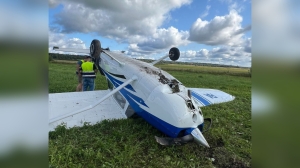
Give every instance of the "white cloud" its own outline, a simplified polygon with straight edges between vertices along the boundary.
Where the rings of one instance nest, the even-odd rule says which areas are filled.
[[[209,13],[209,11],[211,7],[212,6],[207,5],[205,11],[200,15],[200,19],[201,17],[202,19],[206,17]]]
[[[158,1],[154,0],[150,1],[121,1],[117,3],[110,1],[101,0],[99,1],[93,1],[65,0],[60,2],[65,6],[60,13],[56,14],[54,24],[59,25],[59,27],[52,26],[51,29],[55,29],[60,30],[57,32],[66,33],[73,33],[77,32],[82,33],[95,33],[103,37],[109,38],[121,43],[129,43],[129,50],[132,52],[147,53],[156,53],[171,46],[187,45],[188,31],[180,31],[174,27],[164,28],[159,28],[163,23],[165,21],[170,18],[169,12],[184,5],[190,4],[192,0],[174,0]],[[50,4],[57,4],[58,1],[51,0]]]
[[[192,58],[196,56],[197,52],[192,50],[188,50],[188,51],[182,53],[182,57],[188,57],[186,58],[192,57]]]
[[[52,53],[70,53],[68,52],[54,51],[53,48],[55,46],[59,46],[61,48],[70,48],[83,49],[87,49],[87,48],[85,44],[81,39],[77,38],[67,38],[64,34],[60,33],[55,33],[50,31],[49,34],[49,46],[48,51]]]
[[[215,63],[229,65],[249,67],[251,66],[252,55],[251,54],[251,38],[248,38],[243,42],[241,46],[225,46],[212,48],[211,50],[203,49],[202,49],[198,51],[194,51],[190,50],[181,52],[181,56],[179,60],[179,61],[190,62],[211,63]]]
[[[244,10],[244,6],[243,5],[236,2],[232,3],[229,5],[229,10],[232,11],[230,10],[235,10],[239,12],[243,11]]]
[[[201,49],[199,52],[199,54],[205,57],[208,57],[209,55],[209,51],[206,49]]]
[[[245,27],[236,31],[234,35],[236,35],[244,33],[251,30],[252,26],[250,25],[249,25]]]
[[[77,32],[87,34],[95,33],[100,36],[112,39],[118,42],[128,44],[128,50],[124,53],[129,56],[137,58],[155,58],[160,56],[172,47],[179,47],[194,42],[210,45],[226,45],[222,47],[217,47],[211,50],[203,49],[196,51],[190,50],[182,52],[181,59],[184,60],[204,62],[212,62],[216,60],[220,62],[230,63],[230,61],[239,61],[247,64],[251,64],[251,39],[243,40],[244,32],[251,30],[251,25],[244,28],[240,25],[243,19],[236,10],[231,10],[229,14],[224,16],[217,16],[210,21],[197,19],[189,31],[178,30],[176,27],[161,28],[162,24],[171,18],[170,11],[180,7],[191,3],[191,0],[143,1],[135,1],[129,0],[116,3],[115,2],[102,0],[96,1],[89,0],[85,1],[75,0],[64,0],[58,1],[54,0],[50,0],[48,4],[52,7],[60,3],[64,6],[61,12],[56,14],[56,19],[51,25],[51,31],[49,35],[49,47],[56,46],[71,48],[87,48],[81,39],[75,38],[68,38],[63,34],[73,33]],[[201,18],[207,17],[211,6],[207,5],[206,10],[202,13]],[[232,9],[236,8],[231,1],[223,1],[231,4]]]
[[[228,46],[216,47],[210,50],[204,48],[197,51],[193,50],[181,51],[181,55],[178,61],[189,62],[214,63],[229,65],[235,65],[249,67],[251,66],[251,58],[252,60],[251,51],[251,37],[244,40],[241,46],[234,46],[236,47]],[[78,38],[67,38],[64,34],[49,32],[49,52],[56,53],[65,53],[67,52],[61,52],[53,51],[52,48],[54,46],[59,46],[63,48],[76,48],[85,49],[87,48],[83,42],[83,41]],[[130,44],[125,54],[133,58],[157,59],[167,53],[167,49],[162,48],[159,50],[155,50],[151,48],[142,48],[147,46],[151,46],[151,44],[147,45],[141,47],[136,44]],[[166,35],[170,35],[172,31],[166,31],[172,29],[174,33],[179,33],[177,29],[173,28],[169,28],[164,30],[157,33],[155,37],[161,37],[159,36],[169,37]],[[74,54],[76,53],[66,53],[68,54]],[[151,43],[151,39],[150,41],[147,42]]]
[[[132,44],[129,46],[129,50],[135,52],[141,51],[148,52],[156,52],[170,48],[175,46],[179,46],[188,44],[190,42],[187,40],[188,36],[188,32],[186,31],[177,31],[179,30],[173,27],[169,27],[168,29],[160,28],[162,29],[157,29],[155,33],[153,35],[142,41],[140,43]]]
[[[224,44],[232,46],[241,44],[243,40],[242,39],[243,34],[240,31],[244,29],[241,27],[242,17],[234,10],[232,10],[228,15],[222,16],[217,16],[212,20],[209,22],[205,20],[204,21],[199,18],[195,21],[190,30],[190,35],[189,40],[204,44],[211,45],[224,45]]]
[[[80,1],[76,0],[70,1],[65,0],[64,3],[65,7],[61,13],[57,14],[57,19],[55,22],[63,27],[63,32],[67,33],[80,32],[86,33],[95,32],[103,36],[117,39],[129,39],[133,35],[147,36],[153,34],[160,25],[169,17],[168,14],[170,10],[181,7],[183,5],[188,4],[192,1],[188,0],[149,1],[119,1],[118,3],[111,1],[102,0],[98,1]]]

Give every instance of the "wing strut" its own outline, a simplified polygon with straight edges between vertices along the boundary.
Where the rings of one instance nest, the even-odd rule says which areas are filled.
[[[150,64],[154,65],[159,62],[168,57],[169,55],[168,54],[164,56],[157,60],[150,63]]]
[[[126,63],[121,62],[114,57],[110,54],[104,50],[101,51],[106,54],[116,61],[117,63],[118,61],[119,65],[124,65]]]
[[[50,124],[56,121],[63,119],[72,115],[74,115],[85,111],[93,108],[108,98],[115,93],[123,88],[130,83],[138,79],[136,78],[138,77],[134,76],[133,77],[125,82],[124,83],[113,90],[108,94],[98,101],[93,104],[90,105],[86,107],[76,111],[65,114],[54,118],[50,119],[49,124]]]
[[[166,55],[155,61],[154,61],[151,63],[150,64],[154,65],[159,62],[168,57],[173,61],[174,61],[178,60],[180,56],[180,52],[178,48],[174,47],[173,47],[168,51],[170,52]]]

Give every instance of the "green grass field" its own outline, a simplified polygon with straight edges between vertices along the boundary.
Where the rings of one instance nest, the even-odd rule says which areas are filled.
[[[251,140],[251,78],[247,69],[210,67],[178,65],[157,65],[167,71],[188,87],[208,88],[219,89],[235,96],[235,100],[230,102],[217,105],[213,105],[201,108],[205,117],[209,117],[213,119],[213,124],[210,131],[203,133],[211,148],[207,148],[200,146],[195,143],[191,143],[181,146],[162,146],[156,143],[154,136],[165,136],[159,131],[140,118],[136,119],[105,121],[92,126],[87,124],[83,127],[78,127],[70,129],[66,129],[62,126],[49,133],[49,163],[50,167],[57,167],[61,168],[68,167],[173,167],[251,167],[251,149],[252,145]],[[72,92],[76,90],[77,80],[75,73],[75,63],[57,63],[49,62],[49,93],[68,92]],[[107,89],[107,83],[103,76],[97,75],[96,89]]]
[[[217,74],[224,74],[229,75],[250,77],[251,76],[250,72],[250,68],[242,68],[224,67],[219,67],[201,66],[191,65],[173,64],[159,64],[156,66],[166,71],[170,71],[174,70],[177,71],[196,72],[202,73]]]

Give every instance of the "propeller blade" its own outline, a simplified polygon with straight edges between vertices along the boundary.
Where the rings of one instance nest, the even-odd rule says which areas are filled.
[[[177,138],[163,137],[159,137],[155,136],[156,141],[160,144],[163,145],[181,145],[185,144],[189,142],[192,142],[194,139],[192,135],[190,134],[187,135],[179,138]]]

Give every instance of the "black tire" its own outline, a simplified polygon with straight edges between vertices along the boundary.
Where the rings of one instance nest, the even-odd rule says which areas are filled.
[[[180,56],[180,52],[178,48],[174,47],[170,49],[169,52],[169,58],[173,61],[174,61],[178,60]]]
[[[95,39],[91,42],[90,49],[90,55],[96,59],[100,57],[101,51],[101,44],[99,40]]]

